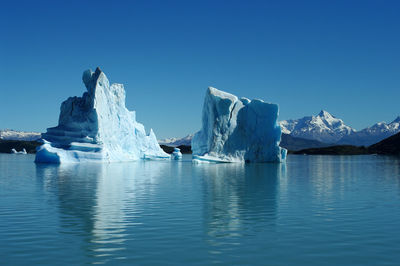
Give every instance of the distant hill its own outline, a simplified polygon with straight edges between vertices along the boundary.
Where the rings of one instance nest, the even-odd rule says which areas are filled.
[[[0,153],[11,153],[11,149],[16,149],[17,151],[21,151],[24,147],[28,153],[35,153],[36,151],[36,147],[41,145],[41,143],[34,141],[30,141],[10,140],[4,140],[0,139]]]
[[[357,146],[347,145],[339,145],[326,147],[318,148],[305,149],[294,152],[296,154],[300,154],[317,155],[315,154],[324,155],[346,155],[369,154],[396,155],[400,155],[400,132],[394,135],[379,142],[368,147],[361,146],[361,147]]]
[[[295,154],[319,155],[354,155],[369,154],[368,148],[349,145],[335,145],[337,146],[333,146],[318,148],[305,149],[298,151],[292,152]]]
[[[317,148],[329,146],[332,144],[323,143],[319,141],[315,140],[306,139],[302,138],[294,137],[288,134],[283,134],[282,133],[280,146],[287,149],[289,151],[296,151],[309,148]]]
[[[191,148],[191,146],[183,145],[178,146],[176,147],[180,149],[182,154],[190,154],[192,153]],[[160,146],[164,151],[165,152],[169,154],[170,154],[174,151],[174,147],[165,145],[160,145]]]
[[[377,143],[373,145],[372,145],[368,148],[371,153],[382,154],[400,155],[400,133],[398,133]]]

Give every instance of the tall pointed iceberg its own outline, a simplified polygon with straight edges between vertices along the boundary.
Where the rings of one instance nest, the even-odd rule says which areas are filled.
[[[152,129],[147,135],[144,126],[136,121],[135,112],[128,110],[125,106],[125,91],[122,84],[110,84],[105,74],[98,67],[95,72],[87,69],[84,73],[82,78],[87,90],[81,97],[71,97],[62,103],[60,113],[58,126],[47,129],[46,133],[42,134],[43,145],[37,149],[35,162],[42,163],[58,163],[92,161],[104,161],[108,162],[127,161],[150,158],[170,158],[158,145],[156,137]]]
[[[281,135],[281,130],[277,122],[278,113],[279,109],[277,104],[267,103],[261,100],[250,100],[246,98],[239,99],[234,95],[210,87],[207,91],[203,107],[202,122],[202,129],[193,136],[192,143],[192,149],[194,162],[281,162],[285,161],[287,151],[279,146]]]

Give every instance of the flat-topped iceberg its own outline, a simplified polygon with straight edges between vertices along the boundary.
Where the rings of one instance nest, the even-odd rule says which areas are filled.
[[[239,99],[233,95],[210,87],[207,91],[203,107],[202,122],[202,129],[193,136],[192,143],[193,161],[197,163],[202,162],[281,162],[285,161],[287,151],[279,146],[281,135],[281,130],[277,122],[279,108],[277,104],[267,103],[261,100],[250,100],[246,98]]]
[[[88,161],[103,161],[108,162],[131,161],[142,159],[167,159],[171,157],[161,149],[152,130],[147,135],[144,126],[136,121],[135,112],[129,111],[125,106],[125,91],[122,84],[110,84],[105,74],[98,67],[95,72],[88,70],[84,72],[82,78],[87,90],[81,97],[71,97],[62,103],[60,113],[58,126],[47,129],[46,133],[42,134],[42,140],[44,144],[37,149],[35,162],[42,163],[64,163]]]

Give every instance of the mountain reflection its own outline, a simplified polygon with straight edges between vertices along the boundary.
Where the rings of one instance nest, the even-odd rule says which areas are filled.
[[[212,164],[208,165],[196,165],[193,170],[204,179],[204,213],[205,230],[212,241],[218,242],[218,238],[235,237],[239,237],[245,234],[253,235],[260,231],[267,230],[275,224],[277,205],[277,197],[279,180],[282,175],[284,165],[278,164]]]

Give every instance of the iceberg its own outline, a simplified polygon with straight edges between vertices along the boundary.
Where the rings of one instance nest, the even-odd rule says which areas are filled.
[[[12,148],[11,151],[12,154],[27,154],[27,152],[25,148],[22,149],[22,151],[18,151],[14,148]]]
[[[173,152],[171,156],[172,159],[177,160],[183,159],[182,158],[182,154],[179,148],[175,147]]]
[[[147,135],[143,125],[136,121],[135,112],[128,110],[125,106],[125,90],[122,84],[110,84],[105,74],[98,67],[95,72],[88,70],[84,72],[82,78],[87,90],[81,97],[70,97],[61,104],[58,126],[47,129],[47,132],[42,134],[43,145],[37,148],[35,163],[75,163],[88,161],[111,162],[132,161],[142,159],[170,159],[169,155],[162,150],[157,142],[157,138],[152,130]]]
[[[202,120],[202,129],[194,135],[192,142],[193,162],[197,163],[208,162],[220,163],[235,162],[284,162],[286,158],[287,150],[279,146],[281,135],[281,129],[277,122],[279,108],[277,104],[267,103],[259,99],[251,100],[244,98],[239,98],[232,94],[209,87],[207,91],[203,107]]]

